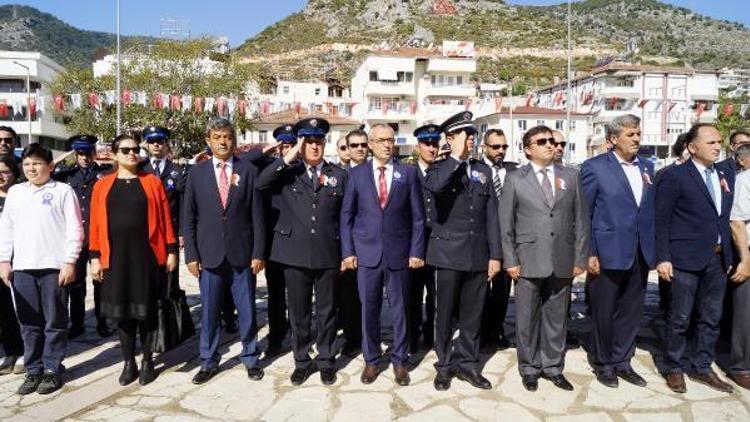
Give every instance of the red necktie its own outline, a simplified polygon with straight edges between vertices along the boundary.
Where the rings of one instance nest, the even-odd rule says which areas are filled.
[[[385,177],[385,173],[386,167],[379,167],[380,172],[378,186],[379,196],[379,200],[381,208],[384,209],[386,206],[388,194],[387,189],[387,185]]]
[[[218,165],[221,170],[219,177],[219,183],[218,185],[221,203],[223,208],[226,209],[227,202],[228,198],[229,188],[229,183],[227,174],[226,169],[226,163],[219,163]]]

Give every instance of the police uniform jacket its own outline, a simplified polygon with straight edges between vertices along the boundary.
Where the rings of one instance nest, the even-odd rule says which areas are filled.
[[[270,256],[271,260],[287,265],[311,269],[339,268],[341,261],[339,219],[347,177],[347,172],[335,165],[327,162],[322,165],[318,183],[311,181],[305,164],[301,161],[290,165],[285,164],[283,159],[277,159],[273,164],[265,168],[258,177],[258,189],[271,195],[273,203],[279,210],[278,220],[273,228]]]
[[[56,171],[53,178],[72,187],[78,199],[80,205],[81,211],[82,222],[84,230],[84,245],[88,245],[89,233],[91,196],[92,196],[94,184],[102,177],[112,171],[112,167],[99,165],[98,163],[93,163],[89,169],[83,169],[77,165],[61,168]]]
[[[168,201],[174,230],[177,235],[182,235],[180,224],[180,216],[182,199],[184,194],[187,172],[184,167],[165,158],[160,178],[166,192]],[[150,172],[155,174],[155,171],[151,164],[151,159],[147,159],[143,168],[144,171]]]
[[[498,203],[493,191],[491,168],[480,161],[471,159],[469,163],[470,171],[467,171],[466,165],[452,157],[433,163],[429,168],[423,185],[434,195],[434,215],[426,253],[427,263],[436,267],[460,271],[486,271],[489,259],[501,259],[502,255],[498,214]]]

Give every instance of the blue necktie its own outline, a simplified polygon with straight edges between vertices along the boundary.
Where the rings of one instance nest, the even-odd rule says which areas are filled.
[[[705,183],[708,190],[710,196],[713,202],[715,207],[716,207],[717,203],[717,198],[716,198],[714,189],[713,184],[712,177],[711,177],[714,170],[713,168],[706,168],[708,169],[704,170],[705,176]]]

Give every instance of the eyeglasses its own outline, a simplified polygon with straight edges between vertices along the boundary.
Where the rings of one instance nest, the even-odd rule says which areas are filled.
[[[556,147],[560,147],[565,148],[567,144],[568,143],[564,141],[562,142],[553,142],[553,145]]]
[[[339,150],[344,151],[345,151],[349,148],[345,145],[341,145],[340,147],[339,145]]]
[[[2,137],[4,138],[0,138],[0,143],[14,144],[15,140],[13,137]]]
[[[554,145],[555,143],[555,139],[552,137],[548,138],[541,138],[536,140],[535,142],[537,146],[544,146],[548,144]]]
[[[140,147],[122,147],[118,148],[118,151],[124,155],[128,155],[132,153],[137,155],[140,153],[141,149]]]
[[[377,144],[394,144],[395,142],[395,138],[379,138],[381,139],[376,139],[371,142],[373,142]]]
[[[497,150],[501,149],[506,150],[509,148],[509,145],[505,144],[494,144],[496,145],[484,144],[488,147],[493,150]]]
[[[349,148],[367,148],[367,143],[365,142],[361,143],[351,143],[349,144]]]

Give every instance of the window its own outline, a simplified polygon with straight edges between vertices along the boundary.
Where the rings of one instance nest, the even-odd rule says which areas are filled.
[[[566,145],[568,147],[570,152],[572,153],[576,151],[575,150],[576,144],[574,143],[570,143]]]
[[[0,92],[26,92],[26,79],[0,79]],[[38,89],[41,89],[41,84],[38,82],[30,81],[30,87],[32,92]]]
[[[369,74],[369,80],[372,81],[378,81],[378,76],[377,71],[370,71]]]
[[[401,71],[397,72],[397,81],[400,82],[412,82],[413,80],[413,72],[406,72]]]
[[[574,131],[576,127],[576,122],[575,120],[571,120],[569,129],[570,131]]]
[[[563,130],[564,126],[564,121],[562,120],[556,120],[555,123],[555,129],[560,131]]]
[[[321,89],[319,88],[315,88],[315,96],[319,96],[321,92]]]
[[[545,125],[545,121],[543,120],[537,120],[536,123],[537,126],[541,126]]]
[[[263,130],[262,130],[260,131],[259,132],[259,143],[266,143],[267,141],[267,131]]]
[[[457,76],[456,79],[456,84],[459,85],[463,85],[463,77],[461,76]]]
[[[525,131],[527,127],[527,121],[525,120],[518,120],[518,124],[517,125],[520,130]]]
[[[649,88],[647,93],[649,98],[659,98],[663,96],[663,92],[662,88]]]
[[[281,89],[283,89],[283,93],[285,94],[289,94],[290,92],[290,88],[289,86],[285,86]]]

